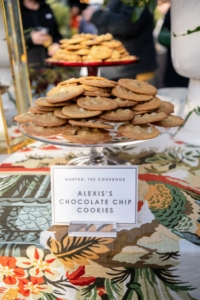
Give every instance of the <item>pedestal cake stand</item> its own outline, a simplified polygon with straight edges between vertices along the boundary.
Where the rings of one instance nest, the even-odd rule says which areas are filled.
[[[52,59],[48,59],[46,60],[46,64],[50,66],[69,67],[86,67],[88,72],[88,76],[97,76],[99,67],[119,66],[122,65],[128,65],[137,63],[139,60],[139,58],[137,57],[132,58],[134,59],[128,60],[115,61],[93,62],[80,62],[58,61],[53,61]]]

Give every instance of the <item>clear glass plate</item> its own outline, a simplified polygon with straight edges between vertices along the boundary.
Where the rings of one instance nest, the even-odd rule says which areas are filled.
[[[60,146],[73,147],[90,147],[90,154],[87,156],[82,156],[71,160],[68,164],[71,165],[92,165],[96,166],[103,165],[130,165],[130,163],[118,157],[105,155],[104,148],[108,147],[121,146],[125,146],[132,145],[147,141],[148,140],[134,140],[127,138],[123,136],[119,136],[119,132],[116,132],[118,128],[122,123],[108,123],[114,125],[114,129],[109,130],[112,137],[110,141],[104,143],[92,144],[87,145],[78,143],[73,143],[63,138],[61,134],[47,137],[35,136],[27,134],[22,127],[23,123],[18,123],[18,127],[21,132],[28,137],[35,140],[51,144]],[[160,136],[168,132],[169,132],[170,128],[156,127],[160,132]]]
[[[25,123],[18,123],[18,127],[21,132],[28,137],[35,140],[55,145],[70,147],[103,147],[120,146],[124,146],[131,145],[147,141],[148,140],[133,140],[129,138],[122,136],[117,136],[120,134],[116,133],[116,132],[119,126],[123,124],[124,123],[108,123],[114,126],[114,129],[110,130],[108,130],[111,136],[112,136],[112,140],[111,140],[107,142],[95,144],[88,144],[73,143],[63,138],[61,134],[57,135],[54,135],[47,137],[36,136],[27,134],[24,130],[22,126]],[[157,128],[160,132],[160,134],[158,137],[168,132],[172,128],[166,128],[155,126],[153,127]]]

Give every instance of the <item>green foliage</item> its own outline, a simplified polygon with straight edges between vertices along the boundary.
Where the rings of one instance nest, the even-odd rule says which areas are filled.
[[[72,77],[76,77],[76,74],[77,70],[70,68],[64,68],[60,67],[48,68],[49,67],[39,69],[39,70],[29,65],[29,74],[31,86],[32,94],[33,97],[36,98],[40,97],[45,96],[49,85],[56,85],[60,82],[70,78]]]
[[[70,15],[69,6],[64,5],[60,2],[57,0],[47,0],[46,2],[49,4],[53,12],[57,22],[59,29],[60,34],[64,37],[69,37],[70,35]]]
[[[157,0],[148,0],[150,1],[145,1],[146,3],[146,5],[150,12],[153,14],[155,9],[157,5]]]
[[[52,294],[44,293],[43,292],[44,297],[39,299],[42,300],[55,300],[58,298]]]
[[[161,280],[165,286],[166,287],[173,291],[177,292],[182,291],[187,291],[194,290],[194,288],[190,286],[186,285],[182,285],[180,284],[185,284],[185,282],[182,282],[176,278],[178,276],[173,275],[173,270],[171,269],[163,269],[159,268],[161,269],[151,269],[155,274],[157,278]]]
[[[175,35],[177,34],[173,33],[174,38],[175,37],[183,36],[198,32],[199,30],[200,32],[200,26],[197,26],[196,28],[192,30],[188,30],[184,33],[179,35]]]
[[[118,296],[122,295],[120,294],[121,288],[115,283],[111,281],[113,280],[106,279],[105,282],[105,286],[107,293],[109,296],[109,300],[116,300],[116,298],[114,294],[115,292]]]
[[[86,297],[84,297],[84,300],[96,300],[97,298],[97,290],[96,286],[91,285],[93,286],[93,289],[89,290],[86,295]],[[83,294],[82,296],[84,296]]]
[[[132,15],[132,22],[136,22],[140,17],[144,9],[144,7],[140,6],[139,6],[135,8]]]
[[[153,12],[155,8],[157,5],[157,0],[120,0],[125,4],[131,6],[139,6],[143,7],[147,6],[150,11]]]
[[[147,7],[152,14],[153,14],[156,8],[157,4],[157,0],[121,0],[124,4],[130,6],[134,6],[135,8],[135,9],[132,16],[132,21],[135,22],[139,19],[145,7]]]

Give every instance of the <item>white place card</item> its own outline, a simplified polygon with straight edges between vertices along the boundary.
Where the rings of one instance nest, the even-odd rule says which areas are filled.
[[[136,218],[138,194],[138,170],[137,166],[55,166],[51,166],[51,187],[52,209],[52,221],[53,225],[69,225],[70,222],[107,222],[109,221],[124,225],[129,224],[136,224],[137,220]]]

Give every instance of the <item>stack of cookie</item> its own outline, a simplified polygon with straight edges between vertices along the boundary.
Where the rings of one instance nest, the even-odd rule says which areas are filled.
[[[122,139],[126,138],[134,140],[144,140],[156,137],[160,134],[159,127],[169,128],[176,126],[180,126],[184,123],[184,119],[171,114],[175,111],[172,103],[160,99],[156,96],[157,92],[156,88],[146,82],[132,79],[121,79],[117,82],[101,77],[90,77],[72,78],[62,82],[48,92],[46,97],[38,98],[35,102],[35,106],[31,107],[28,112],[15,117],[15,120],[23,123],[23,130],[28,134],[32,136],[41,136],[45,137],[59,134],[72,143],[87,144],[95,144],[110,141],[114,139]]]
[[[101,35],[86,34],[83,33],[74,35],[71,39],[64,39],[60,41],[60,49],[50,58],[46,61],[53,62],[51,61],[62,62],[100,62],[107,61],[109,62],[114,61],[131,60],[135,59],[135,56],[131,56],[120,41],[113,39],[113,36],[109,33]]]

